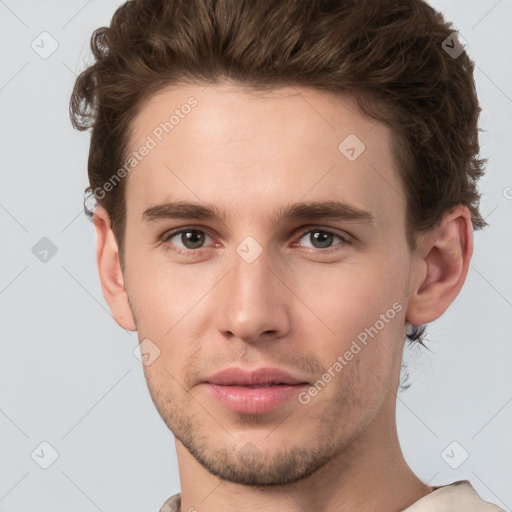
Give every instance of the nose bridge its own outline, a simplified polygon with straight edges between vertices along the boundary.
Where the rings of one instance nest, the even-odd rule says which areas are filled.
[[[270,250],[264,248],[248,236],[236,249],[229,260],[229,266],[231,270],[226,277],[223,285],[216,295],[217,304],[217,328],[222,332],[248,341],[257,339],[262,334],[282,335],[289,328],[289,319],[281,285],[271,269],[272,265]]]
[[[268,270],[269,260],[268,250],[259,249],[254,243],[249,240],[241,243],[237,248],[236,253],[233,257],[232,287],[232,296],[238,297],[240,306],[248,300],[255,304],[253,301],[265,302],[271,285],[272,273]]]

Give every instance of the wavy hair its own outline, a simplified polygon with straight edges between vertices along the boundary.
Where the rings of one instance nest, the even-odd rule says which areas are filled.
[[[86,192],[94,195],[124,163],[127,154],[131,123],[145,101],[166,86],[180,84],[229,82],[254,90],[272,90],[282,86],[307,86],[335,93],[349,93],[356,99],[362,114],[388,125],[393,134],[393,152],[406,195],[406,236],[410,249],[415,250],[417,234],[438,226],[444,213],[461,204],[470,210],[474,230],[488,225],[479,213],[478,179],[483,175],[485,160],[479,158],[478,125],[479,107],[473,75],[474,64],[466,52],[456,55],[446,50],[455,47],[454,27],[423,0],[150,0],[129,0],[117,9],[109,26],[95,29],[90,44],[95,61],[77,77],[70,103],[70,114],[74,128],[81,130],[92,129],[88,165],[89,186]],[[107,193],[95,198],[109,213],[122,261],[126,208],[124,197],[124,179]],[[425,326],[414,326],[406,338],[421,344]]]

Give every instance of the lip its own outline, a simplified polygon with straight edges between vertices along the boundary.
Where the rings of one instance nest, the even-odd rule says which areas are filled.
[[[298,394],[302,388],[308,384],[285,371],[275,368],[262,368],[255,370],[246,370],[236,367],[223,370],[213,375],[205,381],[208,390],[213,397],[223,405],[234,412],[249,414],[260,414],[274,410]]]
[[[305,383],[304,381],[279,368],[266,367],[253,370],[248,370],[238,367],[232,367],[222,370],[204,380],[207,382],[218,385],[249,386],[261,386],[271,384],[288,384],[292,385],[296,384]]]

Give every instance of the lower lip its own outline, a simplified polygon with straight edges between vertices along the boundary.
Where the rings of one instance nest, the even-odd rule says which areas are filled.
[[[207,382],[207,387],[210,393],[221,403],[229,409],[235,412],[249,414],[259,414],[271,411],[282,405],[293,397],[297,395],[299,391],[308,384],[298,384],[294,385],[286,384],[257,388],[229,385],[218,385]]]

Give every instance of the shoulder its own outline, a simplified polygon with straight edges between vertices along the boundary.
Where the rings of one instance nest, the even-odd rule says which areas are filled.
[[[167,499],[160,509],[159,512],[178,512],[180,507],[181,497],[180,493],[177,493]]]
[[[468,480],[461,480],[448,485],[441,486],[437,488],[430,494],[422,498],[402,512],[501,512],[505,511],[494,504],[484,501],[476,492]]]

